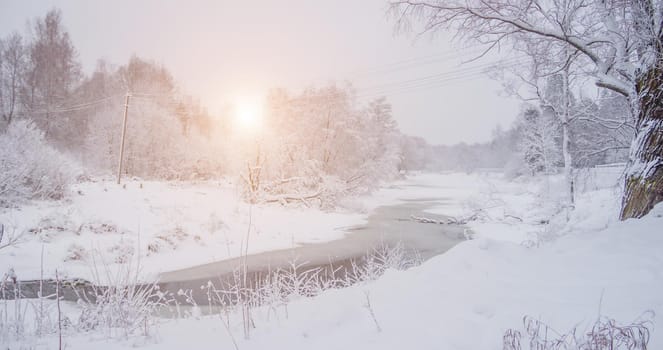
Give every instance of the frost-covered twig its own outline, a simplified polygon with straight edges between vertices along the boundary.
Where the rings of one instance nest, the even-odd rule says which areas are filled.
[[[82,293],[74,289],[79,298],[79,304],[82,308],[78,326],[81,330],[107,329],[111,337],[115,336],[113,330],[123,330],[122,336],[126,338],[137,334],[142,329],[142,336],[148,336],[149,326],[156,323],[154,316],[161,309],[170,304],[170,295],[161,291],[156,281],[148,282],[140,282],[138,276],[141,267],[130,261],[119,265],[117,271],[111,271],[110,267],[104,263],[103,268],[104,275],[99,274],[96,260],[93,259],[94,283],[91,287],[92,298],[88,298],[86,290]]]
[[[647,350],[650,337],[650,328],[654,325],[650,317],[640,318],[628,324],[618,324],[614,319],[599,317],[588,331],[580,331],[577,326],[564,334],[556,331],[546,324],[539,320],[525,315],[523,319],[525,334],[527,338],[524,343],[529,344],[529,350],[563,350],[567,349],[590,350],[612,350],[616,349],[633,350]],[[523,350],[521,345],[522,335],[519,330],[508,329],[503,336],[503,350]],[[648,312],[644,315],[653,316],[652,312]]]
[[[58,331],[59,345],[58,349],[61,350],[63,349],[62,338],[62,316],[60,302],[60,282],[59,275],[57,269],[55,270],[56,282],[56,295],[57,311]]]
[[[0,223],[0,249],[6,248],[11,246],[15,246],[20,243],[21,239],[23,238],[24,232],[24,231],[16,235],[14,230],[10,235],[5,233],[6,229],[4,224]]]
[[[370,292],[368,291],[364,291],[365,298],[366,302],[365,301],[364,307],[368,310],[371,317],[375,324],[377,332],[381,332],[383,330],[382,329],[376,317],[372,306],[370,300]]]

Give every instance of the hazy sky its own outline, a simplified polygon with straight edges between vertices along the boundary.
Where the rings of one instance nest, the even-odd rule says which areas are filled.
[[[500,95],[501,85],[467,68],[490,63],[494,57],[459,66],[461,61],[471,59],[476,49],[461,49],[462,43],[451,44],[447,34],[434,38],[394,33],[394,22],[386,13],[386,0],[280,0],[227,1],[223,0],[167,1],[161,0],[65,1],[41,0],[19,1],[0,0],[0,32],[3,36],[14,30],[25,31],[27,20],[44,14],[55,6],[62,10],[64,22],[78,51],[86,72],[92,71],[99,57],[118,64],[125,63],[133,53],[162,63],[171,71],[184,91],[198,97],[213,112],[239,98],[259,98],[271,87],[283,87],[296,91],[316,83],[352,81],[362,102],[383,92],[393,105],[395,116],[403,132],[423,137],[432,144],[486,141],[497,124],[509,125],[518,111],[518,102]]]

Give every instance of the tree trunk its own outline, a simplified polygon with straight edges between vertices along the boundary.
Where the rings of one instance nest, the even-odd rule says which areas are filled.
[[[630,218],[639,218],[647,214],[655,205],[663,200],[663,74],[663,58],[659,58],[657,66],[652,67],[637,83],[636,88],[639,98],[639,106],[638,117],[636,121],[636,136],[633,142],[625,179],[625,190],[623,198],[620,218],[624,220]]]
[[[567,204],[572,208],[574,205],[573,180],[573,171],[572,156],[570,150],[570,143],[571,143],[569,130],[571,102],[569,83],[569,65],[566,65],[563,71],[563,111],[562,120],[563,142],[562,146],[564,165],[564,174],[566,185]]]
[[[564,121],[562,125],[563,131],[563,143],[562,147],[563,151],[564,169],[563,168],[564,174],[566,197],[567,204],[572,207],[574,206],[573,179],[572,157],[569,147],[570,143],[569,128],[568,121]]]

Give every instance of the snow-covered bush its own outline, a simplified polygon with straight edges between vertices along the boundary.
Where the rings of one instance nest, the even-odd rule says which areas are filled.
[[[653,323],[650,318],[651,313],[645,313],[646,318],[637,320],[631,323],[621,324],[612,319],[601,317],[594,322],[589,330],[584,331],[576,327],[565,333],[558,332],[539,320],[528,316],[523,318],[524,330],[524,335],[518,330],[510,329],[505,332],[503,338],[503,350],[522,350],[526,349],[533,350],[647,350]]]
[[[353,261],[349,269],[345,271],[345,274],[342,279],[342,284],[348,286],[358,283],[377,280],[381,276],[388,270],[405,270],[421,264],[421,260],[417,253],[407,251],[403,245],[399,243],[393,246],[382,244],[374,248],[359,262]]]
[[[148,243],[147,247],[148,251],[148,255],[153,254],[159,253],[165,248],[169,248],[173,250],[177,249],[179,245],[191,236],[182,228],[177,226],[171,230],[168,230],[161,233],[152,238],[152,240]]]
[[[129,260],[116,267],[103,263],[99,267],[93,255],[93,265],[94,277],[91,291],[79,294],[79,304],[81,310],[77,326],[80,330],[86,331],[95,330],[105,331],[108,336],[115,338],[125,338],[133,336],[150,336],[157,321],[155,314],[169,303],[169,294],[161,292],[156,282],[141,282],[139,264],[132,254]]]
[[[219,307],[221,318],[228,332],[232,316],[241,317],[243,322],[248,322],[244,335],[248,338],[252,329],[257,326],[256,321],[263,319],[269,320],[270,316],[279,318],[282,310],[284,318],[288,318],[288,304],[297,299],[313,297],[329,289],[347,287],[357,284],[375,280],[389,269],[402,270],[418,265],[420,261],[418,255],[404,249],[401,244],[393,246],[380,245],[361,258],[354,261],[340,263],[338,266],[331,264],[320,266],[311,266],[307,262],[294,259],[288,265],[266,272],[258,273],[247,271],[241,263],[229,278],[220,279],[217,284],[211,281],[197,289],[180,290],[175,300],[176,306],[180,302],[198,308],[200,304],[207,303],[211,314],[214,307]],[[261,312],[265,312],[264,317],[255,317]]]
[[[64,261],[81,261],[86,260],[88,254],[86,248],[80,245],[81,244],[72,243],[67,249],[66,255],[65,256]]]
[[[6,272],[2,271],[2,276],[0,282],[0,296],[2,300],[2,308],[0,308],[0,340],[18,339],[24,336],[26,328],[25,306],[20,294],[19,284],[17,282],[18,278],[13,268],[9,268]]]
[[[135,246],[133,241],[129,240],[120,239],[118,242],[111,246],[107,249],[108,253],[113,256],[115,264],[128,264],[134,256],[135,252]]]
[[[286,179],[276,179],[266,182],[254,192],[247,191],[246,189],[251,187],[245,186],[244,198],[251,198],[255,201],[264,202],[276,202],[286,205],[291,203],[300,204],[308,207],[315,206],[326,210],[330,210],[336,207],[339,200],[353,193],[352,189],[348,188],[348,184],[337,176],[331,175],[327,175],[319,171],[309,168],[300,175],[291,177]]]
[[[68,328],[71,323],[67,315],[58,312],[55,300],[59,292],[55,290],[30,298],[25,297],[26,288],[30,294],[30,286],[25,286],[13,268],[9,268],[6,272],[0,274],[0,342],[6,349],[13,349],[12,343],[16,344],[18,348],[33,348],[37,339],[57,333],[60,325],[64,329]],[[47,287],[45,282],[43,287]]]
[[[18,120],[9,125],[5,131],[0,134],[0,205],[6,206],[18,201],[28,199],[59,199],[63,197],[68,186],[74,179],[78,169],[71,160],[48,144],[45,139],[42,131],[37,128],[30,120]]]
[[[233,142],[237,150],[233,156],[234,170],[241,174],[244,198],[254,201],[303,204],[329,209],[336,207],[337,201],[349,195],[364,193],[376,188],[381,182],[398,177],[403,158],[402,136],[398,131],[389,103],[383,98],[377,99],[364,106],[356,102],[354,90],[349,86],[330,85],[319,88],[310,88],[297,95],[290,95],[282,90],[275,90],[269,97],[266,105],[264,127],[254,135],[238,132]]]

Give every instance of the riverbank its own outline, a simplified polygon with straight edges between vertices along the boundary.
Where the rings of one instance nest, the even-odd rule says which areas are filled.
[[[663,258],[660,253],[663,241],[658,229],[663,223],[663,208],[659,206],[643,219],[617,222],[618,193],[611,185],[600,187],[594,179],[579,187],[575,209],[567,213],[555,206],[558,178],[546,178],[525,182],[509,182],[493,175],[471,176],[451,174],[437,177],[450,187],[445,193],[451,194],[458,188],[457,202],[441,201],[423,211],[429,214],[445,210],[456,210],[453,216],[459,216],[483,204],[482,217],[467,224],[473,231],[474,239],[462,242],[445,253],[406,271],[389,270],[376,281],[366,281],[347,288],[327,290],[312,299],[302,295],[291,295],[260,307],[222,309],[212,316],[203,316],[198,307],[192,307],[188,317],[156,320],[149,332],[126,337],[107,329],[81,334],[72,329],[65,332],[65,342],[68,349],[98,348],[109,349],[141,347],[147,349],[176,349],[193,345],[201,349],[224,347],[240,349],[335,349],[339,348],[394,349],[413,347],[420,349],[493,349],[502,347],[503,336],[509,328],[521,333],[521,344],[530,342],[522,317],[530,316],[550,327],[547,334],[565,333],[574,330],[577,336],[585,336],[597,320],[614,320],[614,325],[642,324],[650,330],[649,348],[661,348],[663,335],[655,326],[663,310],[663,299],[659,292],[663,286]],[[31,339],[31,348],[48,348],[58,340],[52,336]],[[414,185],[412,198],[438,191]],[[75,307],[65,304],[66,313],[76,316]],[[473,194],[463,188],[462,184],[479,188]],[[249,331],[245,333],[247,311],[250,316]],[[395,187],[382,193],[387,198]],[[548,221],[540,222],[548,210]],[[401,197],[399,203],[407,202],[410,198]],[[441,198],[438,192],[428,198]]]
[[[418,175],[391,184],[369,196],[348,199],[333,213],[305,207],[283,207],[278,204],[252,206],[241,201],[231,183],[171,183],[130,181],[121,187],[111,182],[93,182],[76,185],[67,199],[54,202],[34,202],[18,208],[4,209],[0,212],[0,220],[5,226],[5,237],[22,234],[20,244],[0,250],[0,272],[4,273],[10,268],[23,280],[55,278],[55,268],[62,278],[81,278],[92,281],[95,277],[94,268],[115,270],[128,261],[140,261],[141,278],[148,280],[156,278],[162,273],[237,258],[247,253],[251,255],[269,251],[298,249],[303,246],[343,239],[350,230],[361,230],[362,225],[367,227],[364,237],[373,242],[381,235],[390,235],[388,240],[395,241],[394,232],[379,232],[390,227],[400,227],[400,231],[410,231],[408,220],[411,214],[421,214],[415,207],[391,215],[403,222],[388,222],[381,226],[373,222],[366,226],[373,211],[382,206],[413,205],[414,200],[431,198],[429,192],[435,191],[434,197],[445,201],[429,202],[426,211],[459,201],[453,197],[455,189],[445,186],[445,175]],[[355,256],[370,249],[370,243],[352,241],[344,247],[334,247],[334,255]],[[317,258],[317,254],[307,254],[306,260]]]
[[[294,265],[300,271],[318,271],[322,283],[338,280],[346,281],[353,268],[362,268],[368,258],[373,254],[388,254],[395,248],[403,258],[418,264],[445,252],[457,244],[469,238],[468,229],[461,225],[433,225],[412,220],[411,216],[421,216],[426,210],[442,203],[443,199],[420,198],[407,200],[402,203],[382,206],[373,209],[364,224],[347,228],[343,238],[327,242],[306,244],[293,248],[276,250],[200,265],[178,270],[161,273],[158,279],[161,290],[175,293],[179,290],[192,290],[191,298],[198,305],[210,303],[204,287],[210,282],[220,286],[232,284],[238,273],[246,274],[249,281],[262,281],[272,277],[274,271],[290,271]],[[430,217],[440,220],[446,218],[442,215],[426,214]]]

